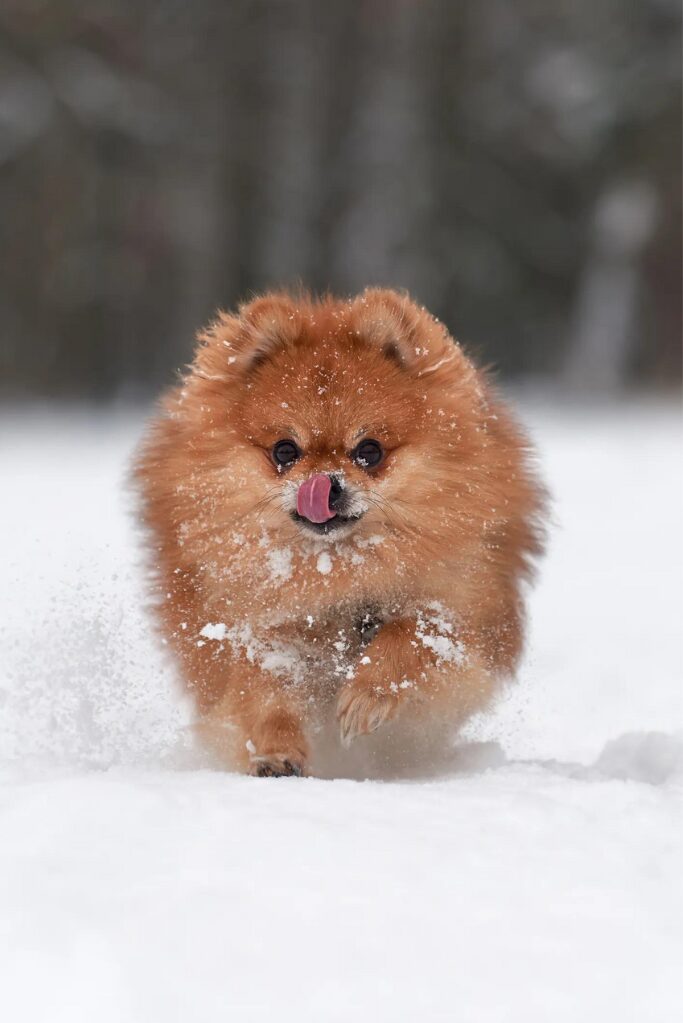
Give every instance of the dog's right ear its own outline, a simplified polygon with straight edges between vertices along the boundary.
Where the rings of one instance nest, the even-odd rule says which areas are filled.
[[[237,315],[221,311],[197,336],[199,345],[193,365],[195,373],[204,379],[226,382],[248,373],[266,360],[271,352],[296,340],[301,334],[302,323],[300,311],[291,297],[285,292],[268,294],[241,305]]]

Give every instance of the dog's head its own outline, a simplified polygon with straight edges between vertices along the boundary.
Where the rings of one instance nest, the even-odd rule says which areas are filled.
[[[376,535],[391,536],[420,558],[441,557],[508,526],[516,514],[530,508],[529,488],[524,489],[523,441],[509,422],[500,424],[482,375],[436,319],[405,296],[389,290],[368,290],[354,300],[310,299],[275,293],[246,304],[235,315],[221,314],[203,333],[191,370],[167,406],[171,419],[180,424],[171,464],[164,467],[173,485],[175,508],[188,538],[203,539],[202,557],[219,548],[227,532],[257,535],[260,529],[290,545],[313,540],[338,543],[371,541]],[[529,507],[515,509],[515,496]]]

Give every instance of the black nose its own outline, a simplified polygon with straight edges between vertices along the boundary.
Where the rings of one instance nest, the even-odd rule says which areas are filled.
[[[337,509],[341,501],[343,493],[343,488],[339,478],[333,475],[330,475],[330,480],[331,486],[328,501],[330,509]]]

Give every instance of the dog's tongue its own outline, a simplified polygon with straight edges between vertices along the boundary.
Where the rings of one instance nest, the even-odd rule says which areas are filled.
[[[335,517],[335,512],[329,508],[329,496],[331,488],[330,478],[325,474],[320,473],[312,476],[300,485],[297,494],[297,513],[314,523],[323,523]]]

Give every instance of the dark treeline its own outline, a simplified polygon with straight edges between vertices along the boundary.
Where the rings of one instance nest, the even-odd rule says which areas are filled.
[[[154,388],[188,358],[194,329],[216,309],[272,285],[303,283],[317,291],[352,292],[371,282],[408,288],[443,319],[456,335],[507,375],[552,374],[569,384],[612,388],[677,379],[680,358],[681,184],[680,36],[678,0],[286,0],[106,0],[6,0],[0,12],[0,387],[5,395],[32,394],[110,396]]]

